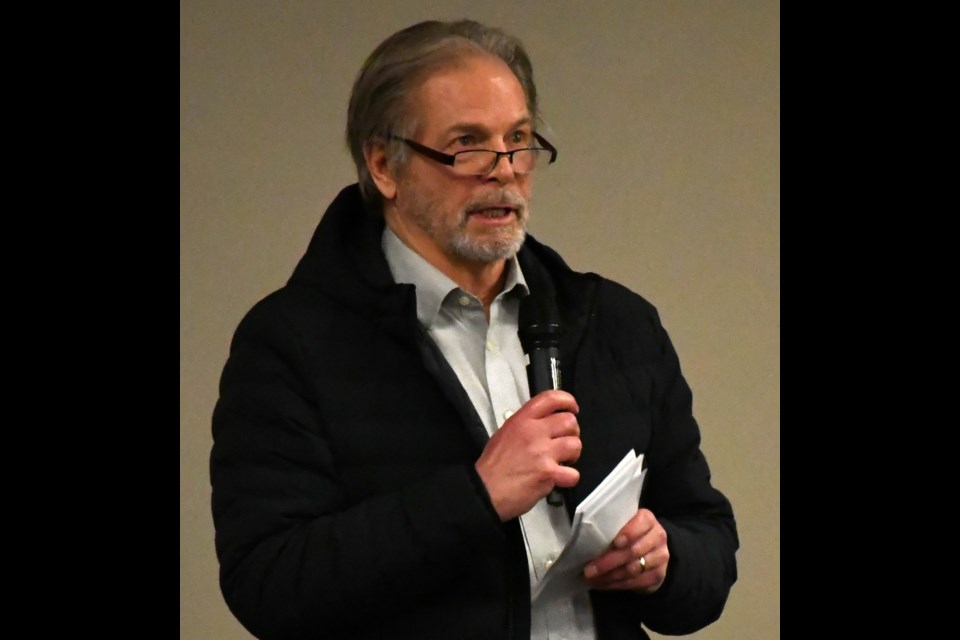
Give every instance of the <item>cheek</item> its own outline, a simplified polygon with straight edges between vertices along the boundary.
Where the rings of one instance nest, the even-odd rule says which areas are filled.
[[[445,210],[452,216],[458,216],[476,194],[471,189],[451,186],[442,193],[441,196],[445,205]]]
[[[528,176],[518,177],[516,181],[516,191],[526,198],[529,199],[532,189],[532,181],[531,176],[527,175]]]

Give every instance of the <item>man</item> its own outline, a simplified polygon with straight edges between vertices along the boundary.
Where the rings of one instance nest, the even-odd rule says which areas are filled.
[[[718,618],[736,574],[737,537],[730,503],[712,487],[677,357],[653,307],[637,295],[596,275],[573,273],[553,251],[525,235],[532,175],[557,155],[538,130],[537,98],[529,59],[517,40],[495,29],[464,21],[422,23],[392,35],[373,52],[355,82],[346,135],[361,179],[333,201],[288,285],[255,305],[236,332],[215,412],[211,476],[222,590],[231,609],[249,630],[263,638],[644,638],[643,625],[664,633],[690,633]],[[605,552],[584,567],[581,585],[555,597],[531,602],[531,591],[564,546],[573,509],[631,448],[644,455],[649,474],[642,504]],[[527,294],[555,298],[564,328],[560,346],[565,391],[547,391],[530,398],[517,331],[519,303]],[[547,496],[563,493],[562,507]]]

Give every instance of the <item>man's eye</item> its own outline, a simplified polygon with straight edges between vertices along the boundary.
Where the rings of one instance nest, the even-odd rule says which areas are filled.
[[[527,139],[527,134],[522,131],[517,131],[512,134],[511,138],[511,142],[515,144],[519,144],[525,142]]]
[[[470,135],[465,135],[457,138],[457,143],[462,146],[470,146],[475,144],[475,140],[474,136]]]

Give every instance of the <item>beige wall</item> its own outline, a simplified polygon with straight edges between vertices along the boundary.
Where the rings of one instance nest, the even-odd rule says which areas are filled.
[[[576,269],[596,271],[624,283],[656,304],[675,342],[691,386],[715,482],[733,501],[741,534],[740,575],[723,618],[696,638],[779,638],[780,496],[779,443],[779,3],[762,1],[478,2],[326,2],[311,0],[281,2],[185,0],[181,2],[180,349],[180,638],[249,638],[224,605],[217,586],[206,460],[211,442],[209,421],[230,337],[242,315],[254,302],[286,281],[330,198],[355,177],[341,138],[352,79],[369,52],[389,33],[422,19],[470,17],[506,28],[522,37],[534,61],[543,110],[560,153],[557,166],[538,176],[532,233],[558,249]]]

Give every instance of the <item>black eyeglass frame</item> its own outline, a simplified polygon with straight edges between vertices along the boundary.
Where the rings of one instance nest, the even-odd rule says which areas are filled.
[[[513,168],[513,154],[522,151],[538,150],[550,152],[550,158],[547,164],[555,163],[558,153],[557,149],[542,136],[537,133],[533,133],[535,138],[543,147],[525,147],[503,152],[487,149],[471,149],[451,154],[447,154],[423,145],[413,140],[399,136],[390,135],[388,139],[401,141],[407,144],[410,148],[424,156],[445,165],[455,167],[456,157],[462,153],[470,153],[480,151],[495,153],[497,157],[486,172],[478,174],[464,174],[468,175],[485,175],[494,169],[502,156],[507,156],[509,163]]]

